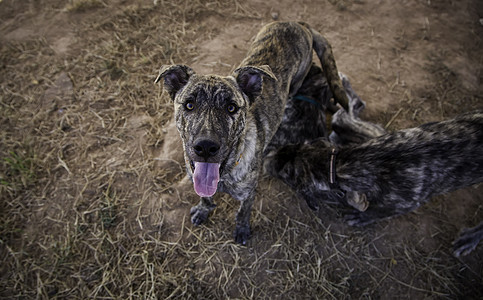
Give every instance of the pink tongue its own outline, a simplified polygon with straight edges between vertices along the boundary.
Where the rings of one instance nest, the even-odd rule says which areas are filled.
[[[195,168],[193,177],[194,181],[194,188],[197,194],[202,197],[210,197],[214,195],[217,189],[219,178],[219,173],[220,163],[213,163],[195,162]]]

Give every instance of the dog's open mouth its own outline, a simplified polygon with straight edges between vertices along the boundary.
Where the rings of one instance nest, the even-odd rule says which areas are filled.
[[[209,197],[213,196],[216,192],[218,183],[220,179],[220,163],[194,162],[194,171],[193,175],[194,185],[195,192],[201,197]]]

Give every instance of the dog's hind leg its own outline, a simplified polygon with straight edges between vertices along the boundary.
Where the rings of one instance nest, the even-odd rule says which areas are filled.
[[[201,197],[199,204],[191,208],[190,212],[191,216],[191,220],[193,224],[197,226],[202,224],[203,223],[207,220],[210,213],[212,211],[216,208],[216,204],[213,203],[212,197]]]
[[[471,228],[467,228],[462,231],[459,236],[453,243],[454,250],[453,253],[456,257],[463,256],[468,254],[475,249],[478,244],[483,238],[483,222],[476,226]]]
[[[391,207],[377,206],[376,204],[372,205],[369,203],[367,210],[363,211],[354,211],[345,215],[344,218],[348,225],[358,227],[362,227],[379,221],[384,219],[388,219],[394,217],[398,215],[405,214],[411,212],[418,207],[397,208]]]
[[[364,121],[359,118],[359,115],[365,107],[365,103],[355,92],[346,76],[340,73],[343,85],[349,98],[349,111],[339,110],[333,115],[331,124],[333,131],[330,135],[329,138],[331,142],[339,146],[351,144],[359,144],[378,136],[385,134],[386,132],[382,127],[376,124]]]

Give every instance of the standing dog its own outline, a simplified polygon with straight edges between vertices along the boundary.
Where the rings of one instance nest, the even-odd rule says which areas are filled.
[[[397,131],[372,138],[361,144],[352,144],[335,149],[326,139],[319,139],[309,144],[287,145],[266,158],[265,167],[273,175],[286,183],[309,202],[323,201],[333,203],[341,203],[341,195],[369,202],[367,207],[362,208],[347,216],[348,224],[355,226],[363,226],[382,219],[410,212],[426,202],[431,196],[448,192],[483,181],[483,112],[467,113],[452,120],[425,124],[415,128]]]
[[[263,153],[280,124],[287,99],[296,93],[308,72],[312,62],[312,48],[316,52],[320,60],[330,87],[337,100],[342,106],[347,107],[347,100],[337,70],[330,45],[320,34],[302,23],[288,22],[276,22],[267,25],[260,31],[248,52],[247,56],[231,76],[199,75],[186,65],[163,66],[155,82],[164,79],[164,85],[174,102],[176,124],[182,140],[187,171],[194,183],[194,189],[201,198],[200,203],[191,209],[191,220],[196,226],[206,221],[209,214],[215,207],[212,197],[217,191],[225,192],[241,202],[240,208],[237,213],[234,236],[237,243],[245,244],[250,235],[250,214],[262,161]]]

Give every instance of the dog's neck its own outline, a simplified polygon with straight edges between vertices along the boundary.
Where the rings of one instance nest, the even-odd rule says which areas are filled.
[[[329,156],[329,167],[328,180],[330,189],[333,194],[340,198],[343,198],[345,194],[345,191],[341,189],[337,181],[337,172],[336,161],[338,152],[339,152],[337,148],[333,147],[330,149]]]
[[[229,162],[230,170],[226,175],[231,177],[235,180],[241,180],[246,174],[246,173],[251,171],[250,165],[254,158],[257,152],[257,145],[255,137],[256,127],[248,123],[246,130],[243,135],[239,137],[240,143],[236,148],[236,155],[234,160]]]
[[[335,187],[337,185],[336,174],[336,159],[338,152],[338,150],[334,147],[330,149],[329,166],[329,177],[328,175],[330,185]]]

